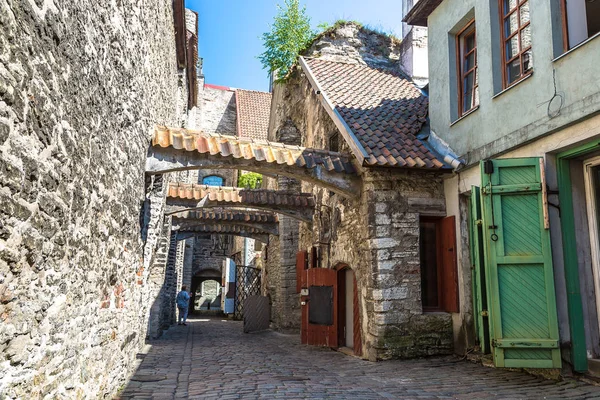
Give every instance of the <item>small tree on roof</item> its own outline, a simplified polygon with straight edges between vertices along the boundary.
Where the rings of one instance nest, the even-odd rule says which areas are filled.
[[[265,69],[272,73],[276,72],[278,77],[277,82],[281,82],[285,78],[300,52],[305,49],[312,40],[315,34],[310,27],[310,19],[306,14],[306,6],[300,8],[299,0],[284,0],[284,6],[278,5],[278,12],[271,27],[271,31],[262,34],[263,44],[266,50],[258,57]]]

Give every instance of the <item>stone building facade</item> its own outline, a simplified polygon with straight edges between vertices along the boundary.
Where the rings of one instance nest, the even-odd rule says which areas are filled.
[[[280,240],[268,244],[266,265],[267,275],[266,290],[273,304],[273,326],[278,329],[301,328],[302,307],[296,285],[297,275],[295,252],[306,250],[315,254],[309,266],[338,270],[349,269],[355,276],[358,292],[357,311],[361,344],[354,350],[358,355],[371,360],[452,353],[453,348],[451,312],[423,312],[420,237],[420,221],[425,217],[438,218],[446,216],[443,176],[448,170],[440,155],[420,135],[426,132],[426,100],[401,70],[399,42],[350,23],[338,26],[318,37],[285,84],[275,84],[269,134],[269,139],[314,148],[356,154],[357,145],[367,149],[364,163],[357,161],[363,189],[353,197],[344,196],[306,182],[290,181],[286,178],[268,181],[271,186],[312,193],[317,203],[312,224],[280,218]],[[374,143],[384,131],[382,143]]]
[[[0,2],[0,241],[0,398],[54,398],[111,397],[132,371],[137,355],[153,325],[148,316],[164,289],[169,229],[163,229],[161,214],[164,202],[163,179],[144,183],[144,162],[152,129],[157,123],[178,126],[187,118],[187,92],[185,66],[177,63],[174,6],[183,2],[159,1],[149,4],[138,1],[127,2],[53,1],[49,2]]]

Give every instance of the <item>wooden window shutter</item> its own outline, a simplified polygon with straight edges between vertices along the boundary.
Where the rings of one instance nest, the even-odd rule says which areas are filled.
[[[547,219],[544,164],[541,157],[481,161],[481,165],[483,233],[488,307],[494,364],[498,367],[531,368],[561,368],[561,360],[550,230]]]
[[[441,284],[442,286],[441,307],[444,311],[456,313],[459,312],[458,275],[457,269],[455,216],[449,216],[441,220],[439,225],[440,229],[440,253],[441,259],[438,264],[441,268]]]
[[[300,294],[302,287],[306,287],[306,274],[308,258],[308,253],[305,249],[301,251],[296,254],[296,284],[297,284],[296,288],[296,292]]]
[[[311,262],[310,267],[313,268],[318,268],[320,267],[319,250],[317,246],[313,246],[311,249]]]

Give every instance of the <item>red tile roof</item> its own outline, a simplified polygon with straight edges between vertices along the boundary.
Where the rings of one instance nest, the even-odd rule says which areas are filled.
[[[314,208],[315,202],[312,193],[302,193],[262,189],[248,189],[233,187],[219,187],[196,184],[176,183],[169,183],[167,197],[174,198],[200,200],[205,196],[209,196],[207,200],[225,202],[242,203],[247,206],[256,205],[278,205],[285,206]]]
[[[238,89],[236,91],[236,98],[238,129],[238,136],[248,138],[263,140],[267,140],[268,136],[268,130],[270,114],[271,101],[272,93]]]
[[[309,73],[355,136],[366,152],[365,164],[373,166],[389,166],[439,169],[445,166],[416,136],[425,124],[428,110],[428,100],[407,77],[397,72],[360,65],[328,61],[312,58],[303,58],[309,69]]]
[[[171,147],[177,150],[182,150],[204,154],[218,155],[224,157],[243,158],[249,160],[263,161],[267,163],[284,164],[309,169],[319,165],[326,171],[355,175],[356,171],[348,155],[340,153],[317,149],[312,149],[262,140],[257,140],[250,138],[241,138],[216,134],[212,134],[181,128],[156,127],[152,139],[152,146],[158,146],[164,148]]]

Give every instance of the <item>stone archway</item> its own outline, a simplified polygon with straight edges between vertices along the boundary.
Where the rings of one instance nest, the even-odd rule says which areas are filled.
[[[219,269],[213,268],[206,268],[198,271],[192,276],[191,293],[191,297],[190,304],[194,305],[190,309],[190,313],[198,313],[205,309],[221,310],[220,294],[222,283],[222,273]],[[213,293],[213,288],[206,288],[205,282],[215,282],[216,293]]]

